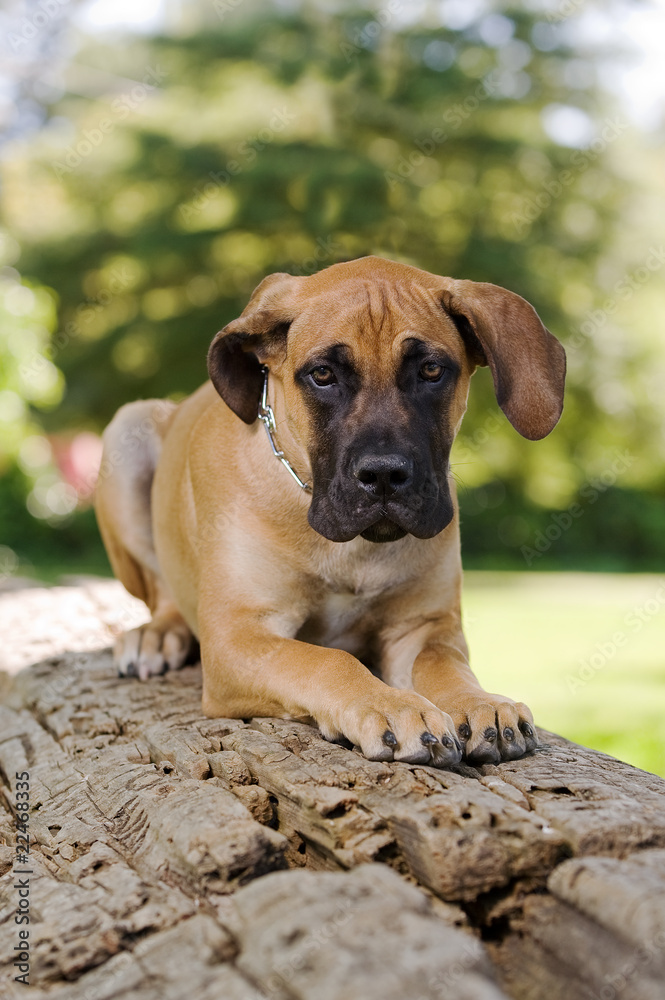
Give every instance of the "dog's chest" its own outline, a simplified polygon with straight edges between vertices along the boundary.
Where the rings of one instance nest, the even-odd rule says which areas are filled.
[[[341,636],[348,632],[354,631],[365,618],[375,602],[375,598],[365,595],[360,595],[350,592],[330,593],[325,597],[320,614],[322,627],[326,633],[332,636]]]
[[[351,550],[345,559],[321,567],[322,585],[310,616],[298,637],[315,644],[343,649],[356,655],[374,645],[373,640],[382,625],[381,606],[385,597],[404,583],[405,561],[386,557],[387,553],[372,552],[373,558],[368,558],[365,552],[357,553]]]
[[[347,591],[325,593],[300,631],[298,638],[317,645],[342,649],[357,655],[367,646],[374,626],[378,624],[375,608],[376,598]]]

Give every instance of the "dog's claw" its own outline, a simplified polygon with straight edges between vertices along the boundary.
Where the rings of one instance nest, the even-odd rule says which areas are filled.
[[[397,738],[394,733],[390,730],[386,730],[382,738],[385,745],[389,747],[395,747],[399,744]]]
[[[447,750],[452,751],[453,747],[461,759],[462,749],[460,742],[456,738],[445,735],[441,739],[441,743]]]
[[[431,747],[432,765],[438,767],[450,767],[459,763],[462,757],[462,749],[457,741],[446,735],[444,735],[441,740]]]
[[[528,722],[520,723],[520,729],[526,744],[526,752],[529,753],[536,749],[538,745],[537,737],[532,726]]]
[[[499,748],[502,760],[507,761],[515,760],[523,756],[526,751],[526,743],[522,733],[511,726],[505,726],[501,731],[499,737]]]

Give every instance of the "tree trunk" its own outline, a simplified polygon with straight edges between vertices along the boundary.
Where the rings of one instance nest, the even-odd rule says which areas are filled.
[[[4,799],[0,806],[0,996],[25,1000],[214,1000],[394,1000],[454,997],[458,1000],[615,1000],[663,1000],[665,976],[665,781],[543,731],[537,753],[501,766],[437,768],[368,762],[359,753],[325,742],[314,728],[294,721],[206,719],[200,713],[200,668],[192,667],[145,683],[117,678],[108,650],[58,655],[22,671],[1,689],[0,752]],[[24,804],[16,774],[29,771],[29,852],[21,863],[17,830]],[[16,979],[25,945],[28,928],[29,986]],[[28,898],[30,925],[14,919]]]

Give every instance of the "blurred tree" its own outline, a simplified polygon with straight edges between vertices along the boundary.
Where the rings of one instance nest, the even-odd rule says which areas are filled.
[[[34,438],[41,430],[35,413],[51,409],[62,401],[63,377],[48,356],[53,351],[52,334],[56,321],[56,298],[45,288],[22,282],[17,271],[5,266],[0,273],[0,324],[4,332],[0,345],[0,472],[6,472],[11,464],[18,462],[27,470],[36,470],[45,465],[50,456],[43,438]]]
[[[486,370],[477,375],[453,467],[493,525],[493,551],[512,556],[533,539],[533,511],[568,506],[591,477],[603,474],[621,452],[631,453],[617,486],[663,491],[663,399],[644,372],[664,369],[658,346],[645,331],[629,338],[615,321],[663,264],[658,250],[643,244],[627,254],[616,239],[617,221],[627,219],[631,190],[617,152],[628,126],[611,111],[584,45],[576,45],[565,16],[549,16],[512,3],[424,5],[418,17],[393,0],[374,10],[311,3],[298,8],[217,0],[215,4],[191,3],[160,38],[85,39],[66,71],[65,94],[52,105],[49,125],[15,147],[3,164],[2,215],[22,247],[22,273],[59,291],[55,360],[68,386],[60,405],[42,416],[48,431],[99,430],[120,404],[137,397],[187,394],[205,378],[205,353],[213,333],[241,311],[253,286],[271,270],[307,274],[338,260],[375,252],[437,272],[502,284],[531,300],[550,329],[569,345],[570,379],[564,418],[552,436],[537,445],[520,439],[496,408]],[[483,504],[495,479],[505,483],[500,501]],[[501,509],[507,492],[525,506],[524,514]]]

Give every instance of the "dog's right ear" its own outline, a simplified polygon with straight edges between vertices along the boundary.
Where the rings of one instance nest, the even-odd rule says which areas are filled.
[[[209,376],[218,393],[233,412],[249,425],[256,420],[263,386],[262,366],[284,348],[289,325],[295,317],[295,292],[301,279],[284,273],[275,273],[265,278],[257,287],[242,314],[217,333],[209,349],[207,360]]]

